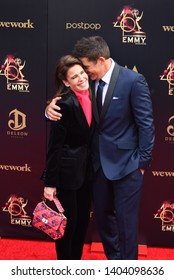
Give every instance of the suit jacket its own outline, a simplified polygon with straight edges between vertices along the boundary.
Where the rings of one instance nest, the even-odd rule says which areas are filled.
[[[50,187],[54,187],[68,189],[76,189],[80,188],[83,184],[87,172],[88,160],[89,152],[90,130],[85,116],[82,108],[77,98],[73,92],[69,90],[68,94],[64,95],[58,104],[61,107],[62,119],[56,122],[51,122],[50,133],[47,153],[46,160],[46,168],[44,172],[43,178],[45,186]]]
[[[153,145],[154,145],[154,127],[152,107],[152,103],[149,89],[144,77],[140,74],[120,66],[116,64],[112,74],[102,111],[100,121],[99,119],[94,92],[94,86],[92,83],[93,99],[93,114],[96,124],[93,136],[93,144],[92,153],[95,172],[101,164],[105,175],[109,180],[116,180],[125,176],[138,168],[147,168],[151,161]]]

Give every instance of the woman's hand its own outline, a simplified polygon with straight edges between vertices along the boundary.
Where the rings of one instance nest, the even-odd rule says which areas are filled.
[[[56,195],[56,188],[54,187],[44,187],[44,197],[50,201],[52,201]]]

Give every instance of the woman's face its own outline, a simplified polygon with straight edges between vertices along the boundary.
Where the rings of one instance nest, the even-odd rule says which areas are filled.
[[[69,69],[67,73],[67,77],[66,81],[63,81],[66,86],[70,86],[71,89],[77,91],[81,92],[82,91],[87,90],[89,87],[88,75],[87,74],[81,66],[77,64],[78,65],[75,65],[70,68]]]

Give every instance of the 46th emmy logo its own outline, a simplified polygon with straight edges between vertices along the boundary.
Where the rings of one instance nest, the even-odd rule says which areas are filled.
[[[125,6],[119,16],[117,17],[117,21],[113,22],[113,27],[116,27],[121,29],[122,31],[122,42],[125,43],[132,43],[140,45],[145,45],[146,36],[145,32],[142,31],[142,27],[140,25],[140,20],[141,20],[143,16],[143,12],[140,13],[138,9],[133,9],[129,6]]]
[[[162,75],[160,75],[160,80],[167,81],[169,86],[168,89],[168,95],[174,95],[174,60],[171,60],[169,64],[165,70],[164,70]]]
[[[162,231],[169,231],[174,232],[174,203],[167,201],[165,201],[157,212],[158,213],[154,214],[154,218],[156,218],[161,219],[162,225]]]
[[[18,58],[13,57],[15,56],[9,55],[8,55],[4,62],[1,66],[0,73],[0,75],[5,77],[7,82],[7,90],[9,91],[13,90],[21,92],[29,92],[29,85],[28,80],[24,79],[24,77],[23,70],[25,66],[25,60],[23,63],[22,59]]]
[[[11,195],[11,196],[6,204],[3,208],[4,213],[5,212],[7,212],[10,214],[11,224],[19,225],[24,226],[31,226],[31,219],[29,215],[28,217],[26,210],[24,209],[26,206],[28,202],[28,200],[25,201],[25,199],[21,197],[17,197],[16,195]]]

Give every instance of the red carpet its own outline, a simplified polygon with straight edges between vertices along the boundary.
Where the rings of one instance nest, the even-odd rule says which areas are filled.
[[[56,260],[56,258],[54,242],[45,241],[23,240],[3,238],[0,238],[0,259],[3,260]],[[139,260],[174,260],[174,248],[155,248],[143,246],[139,246]],[[83,260],[106,260],[101,243],[92,243],[92,245],[88,244],[84,244]]]

